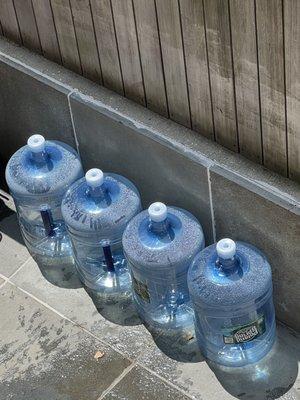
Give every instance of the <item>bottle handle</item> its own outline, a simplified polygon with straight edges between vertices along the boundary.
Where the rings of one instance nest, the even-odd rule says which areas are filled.
[[[40,211],[44,226],[46,234],[46,236],[54,236],[54,227],[55,227],[51,210],[49,209],[51,208],[45,208]]]
[[[114,262],[111,250],[111,246],[108,244],[104,246],[102,246],[102,247],[104,255],[107,268],[109,272],[113,272],[115,271]]]

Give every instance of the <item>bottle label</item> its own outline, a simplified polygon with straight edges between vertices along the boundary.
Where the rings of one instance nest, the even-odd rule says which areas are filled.
[[[149,292],[148,287],[146,284],[139,281],[133,276],[133,287],[136,294],[143,300],[149,303],[150,303],[150,296]]]
[[[266,328],[265,327],[265,319],[263,315],[256,320],[246,325],[242,325],[234,327],[223,329],[223,340],[225,344],[232,344],[245,343],[250,341],[258,337],[264,333]]]

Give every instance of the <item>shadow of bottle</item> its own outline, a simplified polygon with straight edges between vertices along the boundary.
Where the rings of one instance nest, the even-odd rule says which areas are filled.
[[[184,329],[169,329],[165,326],[156,326],[152,324],[147,323],[147,321],[143,321],[143,323],[146,328],[150,333],[155,343],[160,350],[166,355],[170,358],[174,360],[179,362],[190,363],[195,363],[205,361],[199,349],[197,341],[195,334],[194,325],[190,326]]]
[[[53,285],[61,288],[68,289],[75,289],[80,288],[83,286],[79,278],[76,270],[74,261],[73,257],[68,257],[63,260],[60,260],[56,258],[51,259],[47,257],[47,260],[41,256],[31,253],[32,257],[36,262],[42,274],[47,281]]]
[[[98,291],[85,287],[85,290],[93,302],[97,310],[103,317],[109,321],[118,325],[127,326],[132,326],[139,325],[142,323],[137,313],[132,294],[131,292],[115,292],[107,293],[104,291]]]
[[[289,334],[287,328],[279,325],[277,331],[277,338],[270,352],[262,359],[256,363],[241,367],[225,367],[208,361],[209,366],[216,376],[219,381],[227,392],[239,399],[246,400],[273,400],[278,398],[288,392],[293,385],[297,377],[298,371],[298,362],[300,354],[300,339]]]

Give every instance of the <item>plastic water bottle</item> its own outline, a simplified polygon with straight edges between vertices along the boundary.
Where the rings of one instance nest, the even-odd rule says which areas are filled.
[[[194,306],[196,330],[199,346],[205,356],[214,362],[228,366],[241,366],[258,361],[271,349],[275,339],[275,319],[272,295],[272,285],[271,268],[264,254],[253,246],[242,242],[235,242],[230,239],[222,239],[217,243],[206,248],[196,257],[189,271],[188,278],[189,289]]]
[[[88,171],[84,177],[72,185],[65,195],[62,204],[62,213],[72,241],[78,274],[87,289],[98,309],[107,319],[120,324],[130,324],[135,322],[137,318],[132,296],[132,289],[131,278],[123,252],[122,245],[122,234],[127,224],[141,209],[140,195],[135,186],[127,179],[119,175],[111,173],[104,173],[99,169],[94,168]]]
[[[123,236],[123,245],[126,257],[130,265],[133,281],[134,295],[139,315],[153,336],[159,347],[170,356],[177,359],[193,356],[197,348],[194,330],[193,311],[191,306],[187,284],[187,271],[194,257],[204,246],[204,238],[201,226],[197,220],[188,212],[179,208],[169,207],[162,203],[156,202],[138,215],[128,224]]]
[[[25,243],[31,254],[36,260],[47,279],[60,286],[69,286],[72,273],[76,279],[71,244],[61,214],[61,203],[63,196],[70,185],[79,178],[83,176],[83,172],[80,159],[76,151],[66,144],[56,141],[46,141],[42,135],[33,135],[28,140],[27,145],[21,148],[10,158],[6,170],[6,180],[15,203],[21,230]]]

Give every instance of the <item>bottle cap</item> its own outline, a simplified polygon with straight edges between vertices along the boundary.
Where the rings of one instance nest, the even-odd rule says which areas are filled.
[[[102,185],[104,180],[104,175],[102,171],[102,170],[95,168],[88,170],[85,175],[85,177],[87,184],[91,187],[98,187]]]
[[[153,203],[149,206],[148,211],[150,218],[153,222],[160,222],[164,221],[167,217],[167,207],[164,203],[160,202],[157,202]]]
[[[38,153],[43,151],[45,147],[45,139],[42,135],[38,134],[33,134],[35,135],[30,136],[27,142],[27,144],[31,151],[35,153]]]
[[[232,239],[228,238],[224,238],[217,242],[216,249],[218,256],[223,259],[230,259],[234,257],[236,253],[236,244]]]

